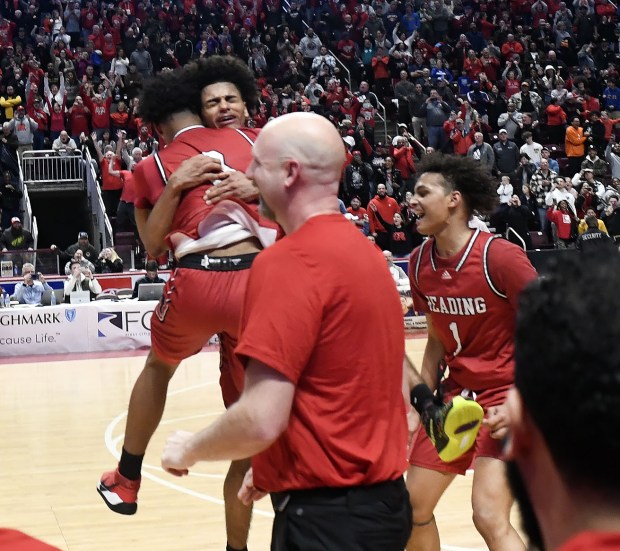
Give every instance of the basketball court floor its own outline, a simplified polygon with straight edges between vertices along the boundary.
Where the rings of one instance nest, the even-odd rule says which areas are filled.
[[[146,454],[137,515],[126,517],[109,511],[95,489],[101,473],[114,467],[120,454],[128,401],[133,384],[143,366],[145,352],[132,353],[121,356],[53,356],[19,359],[0,358],[0,527],[17,529],[66,551],[223,551],[226,542],[223,516],[222,485],[227,463],[200,463],[186,478],[176,478],[162,471],[159,458],[166,437],[174,428],[195,431],[207,425],[223,410],[218,383],[218,356],[216,351],[206,351],[183,362],[171,383],[164,418]],[[471,475],[457,478],[443,499],[436,515],[442,539],[442,549],[449,551],[486,550],[483,541],[472,526],[470,501]],[[268,550],[273,516],[269,499],[256,503],[248,548],[252,551]],[[412,359],[419,364],[425,339],[408,339],[407,348]]]

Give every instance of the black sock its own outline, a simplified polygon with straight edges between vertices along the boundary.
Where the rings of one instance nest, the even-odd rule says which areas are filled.
[[[435,397],[432,391],[427,385],[422,383],[415,386],[410,393],[410,399],[412,405],[420,415],[423,415],[434,402]]]
[[[119,465],[119,471],[121,475],[130,480],[135,480],[140,479],[142,463],[144,458],[144,454],[140,455],[135,455],[128,453],[123,447]]]
[[[244,547],[240,549],[235,548],[227,544],[226,547],[226,551],[248,551],[248,550],[247,546]]]

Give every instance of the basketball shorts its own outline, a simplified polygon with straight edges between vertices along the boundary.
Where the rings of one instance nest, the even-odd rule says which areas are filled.
[[[228,407],[238,399],[243,389],[244,367],[236,358],[234,351],[236,346],[243,303],[249,275],[249,269],[230,271],[213,271],[179,267],[174,272],[164,287],[164,293],[152,316],[151,328],[152,348],[159,358],[174,365],[199,352],[214,334],[220,334],[220,384],[225,405]]]
[[[417,466],[437,471],[460,474],[464,474],[476,457],[485,457],[502,458],[502,441],[492,438],[489,430],[486,426],[482,425],[477,436],[475,445],[466,453],[454,461],[447,463],[441,460],[433,444],[423,428],[417,431],[411,450],[409,461],[411,465]],[[503,404],[506,400],[508,392],[512,385],[508,385],[476,392],[476,400],[483,408],[486,414],[489,408]],[[449,378],[442,383],[444,392],[444,402],[449,402],[453,397],[463,394],[465,396],[470,393],[462,387],[457,386]]]

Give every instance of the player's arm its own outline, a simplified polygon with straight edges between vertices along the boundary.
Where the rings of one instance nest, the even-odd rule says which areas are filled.
[[[169,178],[162,194],[157,201],[152,210],[144,209],[136,209],[136,221],[140,235],[148,253],[153,257],[157,257],[164,253],[168,248],[165,237],[170,233],[175,213],[180,202],[183,192],[203,184],[212,182],[223,177],[225,173],[221,173],[221,165],[219,161],[203,155],[197,155],[189,159],[186,159]],[[135,170],[140,170],[140,164]],[[140,171],[138,177],[143,177]]]
[[[423,357],[421,369],[421,378],[433,391],[437,389],[437,378],[438,366],[445,356],[445,349],[436,332],[433,325],[431,316],[426,314],[427,329],[428,335]]]
[[[218,184],[210,188],[205,192],[204,199],[207,204],[214,204],[225,199],[234,198],[246,202],[252,202],[257,200],[259,195],[257,187],[253,180],[248,179],[243,172],[237,171],[226,173],[226,177],[221,180]]]
[[[257,360],[250,358],[246,370],[245,386],[241,398],[210,426],[195,434],[178,431],[169,437],[161,458],[162,466],[166,471],[179,476],[188,473],[188,469],[199,461],[211,461],[229,459],[241,459],[253,456],[271,445],[287,428],[296,386],[282,374]]]

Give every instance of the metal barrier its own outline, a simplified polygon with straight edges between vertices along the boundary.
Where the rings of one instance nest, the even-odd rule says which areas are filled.
[[[523,250],[526,251],[527,249],[526,244],[524,240],[512,227],[508,226],[505,237],[506,237],[506,239],[510,241],[510,236],[512,235],[516,237],[516,238],[519,242]]]
[[[27,187],[22,178],[21,183],[22,191],[23,195],[21,201],[22,205],[23,217],[22,223],[23,227],[29,231],[32,231],[32,218],[33,220],[32,207]],[[20,166],[20,180],[21,178],[21,168]]]
[[[20,170],[24,185],[60,188],[69,186],[73,188],[78,187],[82,188],[84,179],[84,162],[81,156],[81,152],[70,154],[61,154],[52,150],[39,150],[35,151],[24,151],[20,157]]]
[[[86,150],[85,157],[85,161],[87,168],[85,175],[86,187],[90,205],[93,222],[94,233],[99,235],[99,239],[102,248],[111,247],[114,245],[113,232],[111,224],[106,212],[101,193],[101,191],[95,171],[93,167],[93,160],[88,150]]]
[[[45,275],[58,275],[65,277],[65,268],[68,257],[62,254],[63,251],[47,249],[35,249],[33,251],[21,250],[0,252],[0,278],[21,277],[23,264],[28,263],[32,263],[35,267],[35,272]],[[114,249],[123,262],[123,272],[135,270],[136,264],[135,249],[129,245],[120,245]]]

